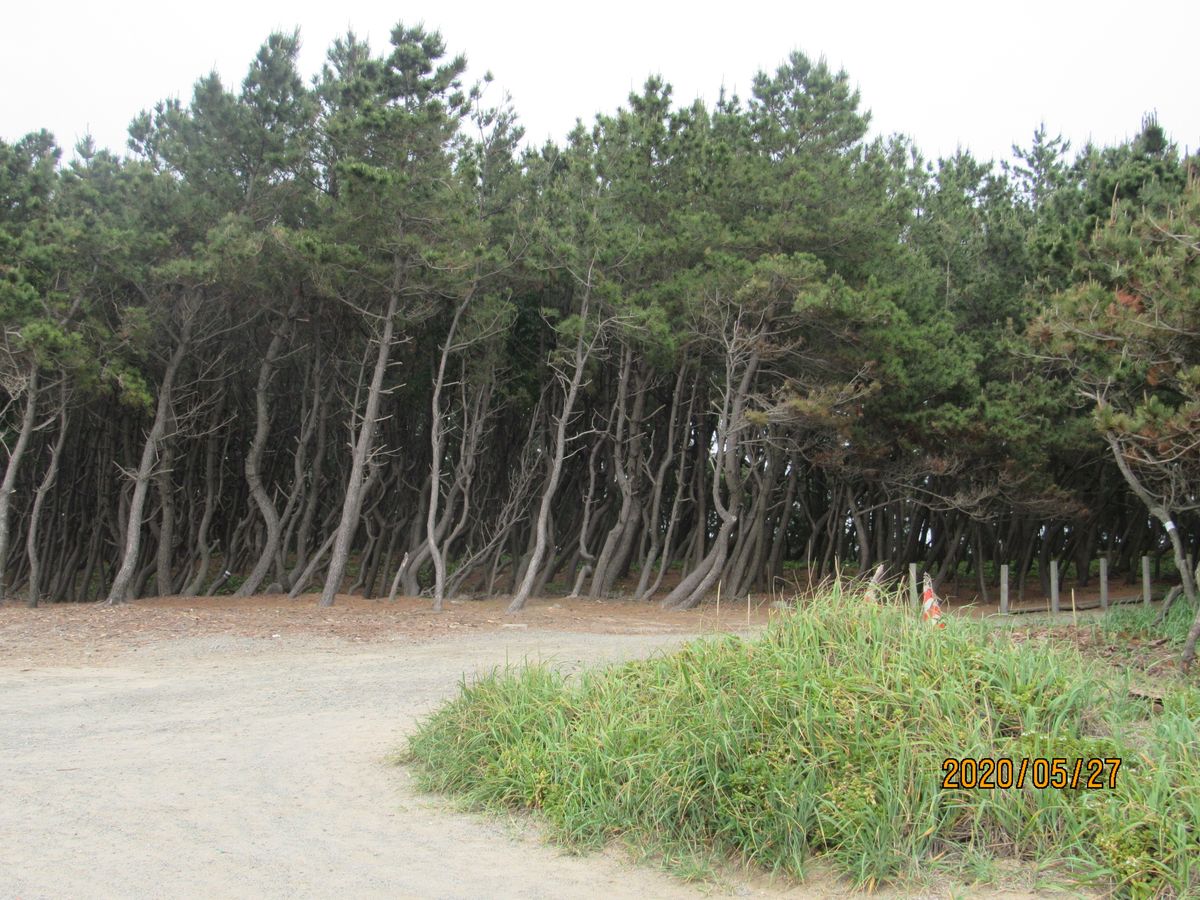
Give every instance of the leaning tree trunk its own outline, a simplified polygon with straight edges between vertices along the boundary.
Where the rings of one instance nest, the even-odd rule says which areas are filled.
[[[277,558],[281,535],[281,520],[274,503],[264,487],[261,474],[261,464],[269,433],[270,419],[268,401],[268,392],[290,323],[296,312],[298,301],[293,301],[285,320],[274,334],[260,366],[254,395],[256,416],[255,432],[245,462],[245,474],[247,485],[265,523],[266,535],[259,558],[247,579],[234,594],[240,597],[247,597],[256,593]]]
[[[797,490],[799,470],[797,455],[793,450],[788,462],[789,471],[787,484],[781,509],[775,528],[765,570],[767,588],[773,593],[775,581],[781,570],[783,555],[787,542],[787,532],[792,519]]]
[[[159,392],[154,421],[144,442],[140,463],[135,476],[133,493],[127,517],[123,556],[106,601],[110,605],[124,602],[135,575],[140,551],[141,529],[146,499],[160,444],[164,437],[171,410],[174,381],[189,344],[190,325],[189,321],[168,363]]]
[[[211,546],[208,535],[215,508],[216,466],[218,439],[216,433],[211,433],[206,441],[205,462],[205,497],[203,510],[196,536],[196,543],[200,558],[197,564],[195,573],[182,590],[186,596],[194,596],[198,594],[206,580],[211,563]]]
[[[1152,515],[1161,522],[1171,542],[1177,569],[1181,574],[1183,590],[1189,602],[1195,605],[1196,597],[1193,573],[1187,563],[1186,554],[1175,523],[1169,511],[1163,504],[1155,502],[1136,476],[1126,460],[1115,435],[1108,431],[1105,436],[1112,450],[1119,469],[1132,490],[1146,506]],[[1183,668],[1187,669],[1195,659],[1197,643],[1200,639],[1200,609],[1190,628],[1185,643],[1181,660]]]
[[[463,313],[472,299],[472,291],[468,293],[456,308],[441,350],[431,401],[431,414],[430,435],[431,457],[430,492],[426,515],[426,538],[434,569],[434,610],[439,612],[443,610],[446,575],[446,548],[439,543],[438,524],[438,509],[441,496],[441,469],[445,432],[441,399],[445,381],[446,366],[455,344],[457,329]]]
[[[729,539],[740,512],[742,497],[742,482],[739,468],[741,461],[739,433],[744,410],[758,368],[759,356],[757,350],[751,350],[739,383],[735,388],[733,381],[736,364],[732,349],[727,352],[725,383],[721,413],[718,421],[717,444],[720,456],[714,463],[710,489],[712,498],[721,523],[716,540],[707,554],[690,574],[681,580],[662,602],[661,607],[671,609],[688,609],[697,606],[722,573],[729,549]],[[727,488],[728,502],[723,502],[721,496],[722,473]]]
[[[621,503],[616,520],[608,530],[594,564],[594,571],[588,597],[596,598],[610,591],[615,581],[613,558],[618,543],[628,527],[633,516],[633,492],[627,466],[632,450],[625,446],[627,428],[631,432],[636,431],[636,424],[627,414],[626,410],[631,378],[633,351],[628,346],[624,352],[618,383],[617,397],[614,409],[615,426],[612,436],[612,467],[613,477],[621,497]],[[644,390],[639,396],[639,400],[644,397]]]
[[[284,586],[289,592],[289,597],[294,596],[295,586],[309,564],[310,538],[321,494],[322,470],[326,458],[327,424],[329,403],[327,398],[321,398],[316,409],[316,442],[310,470],[311,482],[305,489],[304,504],[294,538],[295,555],[293,567],[287,575]],[[285,553],[292,540],[290,536],[285,542]]]
[[[388,365],[394,330],[394,321],[399,303],[400,271],[397,265],[396,276],[389,298],[375,366],[370,384],[365,412],[355,442],[351,470],[345,493],[341,517],[334,541],[328,572],[320,600],[320,607],[333,606],[347,564],[353,539],[358,527],[364,492],[365,474],[378,422],[383,382]]]
[[[569,598],[579,598],[583,583],[592,574],[595,555],[589,550],[589,542],[592,531],[592,519],[595,507],[596,480],[597,476],[596,459],[604,440],[599,439],[593,443],[588,462],[588,486],[584,496],[581,511],[581,518],[575,552],[579,564],[579,568]]]
[[[599,325],[596,334],[590,342],[586,339],[586,328],[588,320],[591,279],[590,270],[580,310],[581,326],[576,341],[573,361],[573,370],[565,393],[562,410],[557,423],[554,448],[547,480],[541,499],[535,526],[534,546],[524,576],[507,610],[509,614],[519,612],[526,604],[538,575],[546,551],[548,524],[551,506],[561,477],[567,441],[567,430],[574,411],[575,402],[583,380],[587,361],[599,338]]]
[[[162,447],[159,469],[155,478],[160,498],[161,516],[158,546],[156,552],[156,588],[159,596],[169,596],[174,594],[173,562],[176,520],[174,498],[174,487],[172,475],[173,455],[169,440]]]
[[[6,563],[9,546],[10,505],[19,466],[26,450],[34,428],[39,385],[38,370],[36,363],[31,366],[31,370],[26,384],[26,405],[22,419],[21,428],[7,464],[3,480],[0,484],[0,601],[4,600],[6,595]]]
[[[40,582],[41,568],[37,544],[37,535],[44,501],[55,482],[68,425],[68,416],[66,392],[64,387],[61,403],[59,434],[52,448],[48,467],[36,492],[31,512],[26,543],[30,569],[28,579],[28,598],[27,605],[32,608],[37,606],[40,600],[41,586]]]
[[[669,413],[668,426],[662,457],[651,480],[653,486],[648,514],[648,527],[649,546],[643,559],[634,596],[637,600],[644,600],[651,592],[647,591],[654,566],[663,548],[663,540],[660,525],[660,518],[666,475],[674,456],[675,437],[679,408],[687,365],[683,362],[678,370]],[[692,406],[689,402],[688,413],[684,421],[685,427],[690,418]],[[694,400],[695,392],[694,386],[691,394]]]

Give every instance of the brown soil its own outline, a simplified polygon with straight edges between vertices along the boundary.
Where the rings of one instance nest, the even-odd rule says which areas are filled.
[[[0,659],[7,661],[77,661],[100,665],[118,655],[165,640],[218,636],[278,640],[300,636],[331,638],[354,643],[421,643],[475,633],[533,631],[562,631],[591,634],[691,634],[764,625],[773,609],[766,603],[735,606],[709,604],[690,611],[665,611],[655,603],[638,603],[630,600],[534,599],[519,615],[505,615],[508,598],[448,602],[443,613],[434,613],[428,599],[400,598],[394,602],[339,596],[334,607],[319,608],[314,594],[291,600],[285,595],[267,595],[244,599],[231,597],[149,598],[117,606],[94,604],[48,604],[36,609],[0,604]]]

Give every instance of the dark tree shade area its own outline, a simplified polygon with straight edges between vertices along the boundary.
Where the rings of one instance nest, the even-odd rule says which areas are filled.
[[[532,596],[622,594],[687,608],[718,590],[732,598],[881,563],[897,577],[914,561],[940,579],[968,575],[985,592],[1005,563],[1019,585],[1057,559],[1086,584],[1092,559],[1107,557],[1111,572],[1135,579],[1142,555],[1154,557],[1195,601],[1188,560],[1200,541],[1200,191],[1194,166],[1150,116],[1122,146],[1072,148],[1042,127],[1011,164],[996,166],[965,153],[928,163],[905,138],[873,139],[848,76],[798,53],[753,80],[751,95],[675,106],[669,85],[654,77],[620,109],[577,126],[562,144],[526,150],[515,111],[486,84],[464,84],[465,60],[447,57],[439,34],[399,25],[382,53],[351,35],[336,42],[310,85],[297,72],[298,35],[272,34],[237,87],[204,76],[188,102],[162,101],[133,120],[123,156],[82,142],[69,163],[45,131],[0,146],[0,593],[28,601],[122,601],[148,595],[274,592],[432,597],[511,595],[515,612]]]

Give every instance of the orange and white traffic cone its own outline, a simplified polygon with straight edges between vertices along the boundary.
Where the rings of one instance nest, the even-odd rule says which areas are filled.
[[[942,613],[939,601],[934,592],[930,575],[925,572],[924,579],[924,587],[922,603],[922,618],[937,628],[944,628],[946,623],[942,621]]]

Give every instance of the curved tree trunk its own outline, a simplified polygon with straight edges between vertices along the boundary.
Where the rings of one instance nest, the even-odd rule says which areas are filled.
[[[742,493],[738,431],[742,423],[744,410],[757,370],[759,357],[756,349],[739,352],[736,333],[726,351],[726,370],[721,413],[718,419],[717,438],[718,458],[715,462],[711,482],[711,497],[721,522],[717,537],[706,556],[661,603],[664,608],[685,609],[697,606],[722,573],[728,550],[729,539],[741,509]],[[736,370],[741,361],[741,352],[748,354],[743,371],[735,386]],[[727,501],[721,498],[722,474],[728,495]]]
[[[384,376],[387,369],[394,331],[395,318],[399,303],[399,266],[390,294],[375,365],[368,393],[366,407],[355,442],[351,469],[345,493],[341,516],[333,545],[332,554],[319,605],[325,607],[333,605],[347,564],[353,539],[358,527],[364,491],[365,474],[378,422]]]
[[[446,575],[445,547],[439,543],[440,536],[437,532],[438,510],[442,490],[441,477],[442,456],[445,451],[445,426],[443,421],[442,394],[445,383],[446,366],[455,343],[457,329],[463,313],[471,301],[472,293],[468,292],[456,308],[440,353],[437,372],[432,391],[430,432],[431,460],[430,492],[426,515],[426,538],[434,569],[434,610],[439,612],[443,609]]]
[[[307,567],[309,558],[311,534],[320,497],[322,480],[321,473],[325,458],[327,435],[328,401],[321,397],[316,410],[316,444],[310,470],[311,482],[307,487],[303,510],[300,515],[299,525],[295,533],[295,561],[292,569],[288,574],[284,585],[291,597],[296,584]],[[319,395],[320,383],[318,378],[317,391]]]
[[[211,562],[211,546],[208,535],[215,509],[216,461],[218,442],[217,435],[213,432],[206,441],[205,464],[205,498],[203,510],[196,537],[198,551],[200,556],[195,573],[184,587],[182,592],[187,596],[195,596],[201,589],[207,578]]]
[[[40,600],[41,588],[40,578],[41,572],[37,542],[38,528],[45,499],[55,483],[62,451],[67,431],[68,419],[66,392],[64,387],[59,418],[59,433],[52,448],[48,467],[37,489],[31,511],[26,543],[29,562],[28,593],[27,605],[32,608],[37,606]]]
[[[773,593],[776,578],[780,575],[784,551],[787,541],[787,533],[792,519],[796,497],[799,469],[797,456],[793,451],[788,462],[788,478],[780,513],[776,522],[774,534],[766,565],[766,588]]]
[[[255,405],[255,432],[245,462],[245,478],[252,497],[262,516],[266,529],[266,536],[258,559],[250,574],[236,592],[235,596],[246,597],[256,593],[277,559],[281,537],[281,521],[274,502],[264,487],[261,474],[261,464],[269,433],[269,415],[268,392],[289,327],[298,306],[298,300],[294,300],[286,315],[286,319],[275,332],[260,366],[254,395]]]
[[[159,391],[154,421],[144,442],[139,466],[134,478],[134,488],[127,519],[122,560],[109,591],[106,603],[111,605],[125,602],[135,576],[141,547],[141,530],[146,499],[154,467],[158,457],[159,446],[164,437],[171,412],[174,383],[180,366],[189,346],[190,320],[168,362]]]
[[[33,363],[26,384],[26,403],[17,439],[8,459],[3,480],[0,484],[0,602],[6,598],[6,587],[7,559],[9,547],[11,499],[19,467],[34,429],[39,388],[39,374],[37,365]]]
[[[616,428],[613,437],[613,474],[621,499],[616,519],[606,535],[596,560],[589,595],[594,598],[607,595],[614,587],[621,563],[620,553],[626,549],[623,544],[634,522],[634,477],[640,451],[641,436],[638,430],[645,394],[644,386],[638,392],[631,416],[626,413],[628,395],[631,389],[632,349],[626,347],[619,379],[616,409]]]
[[[1152,515],[1162,523],[1171,543],[1177,568],[1181,575],[1183,591],[1190,604],[1196,604],[1194,573],[1188,564],[1185,551],[1169,509],[1154,500],[1131,469],[1115,436],[1110,432],[1105,435],[1120,470],[1130,488],[1146,506]],[[1189,668],[1196,655],[1196,647],[1200,637],[1200,609],[1198,609],[1184,645],[1181,662],[1184,669]]]
[[[519,611],[526,605],[538,575],[546,550],[548,523],[551,507],[561,476],[567,441],[567,429],[574,412],[576,399],[584,377],[586,364],[600,336],[600,326],[590,341],[586,337],[586,329],[589,318],[590,280],[591,275],[589,271],[589,281],[585,288],[579,316],[582,323],[576,341],[572,363],[572,373],[568,380],[562,407],[556,426],[553,454],[545,487],[543,491],[534,528],[534,544],[520,584],[507,610],[510,615]]]

